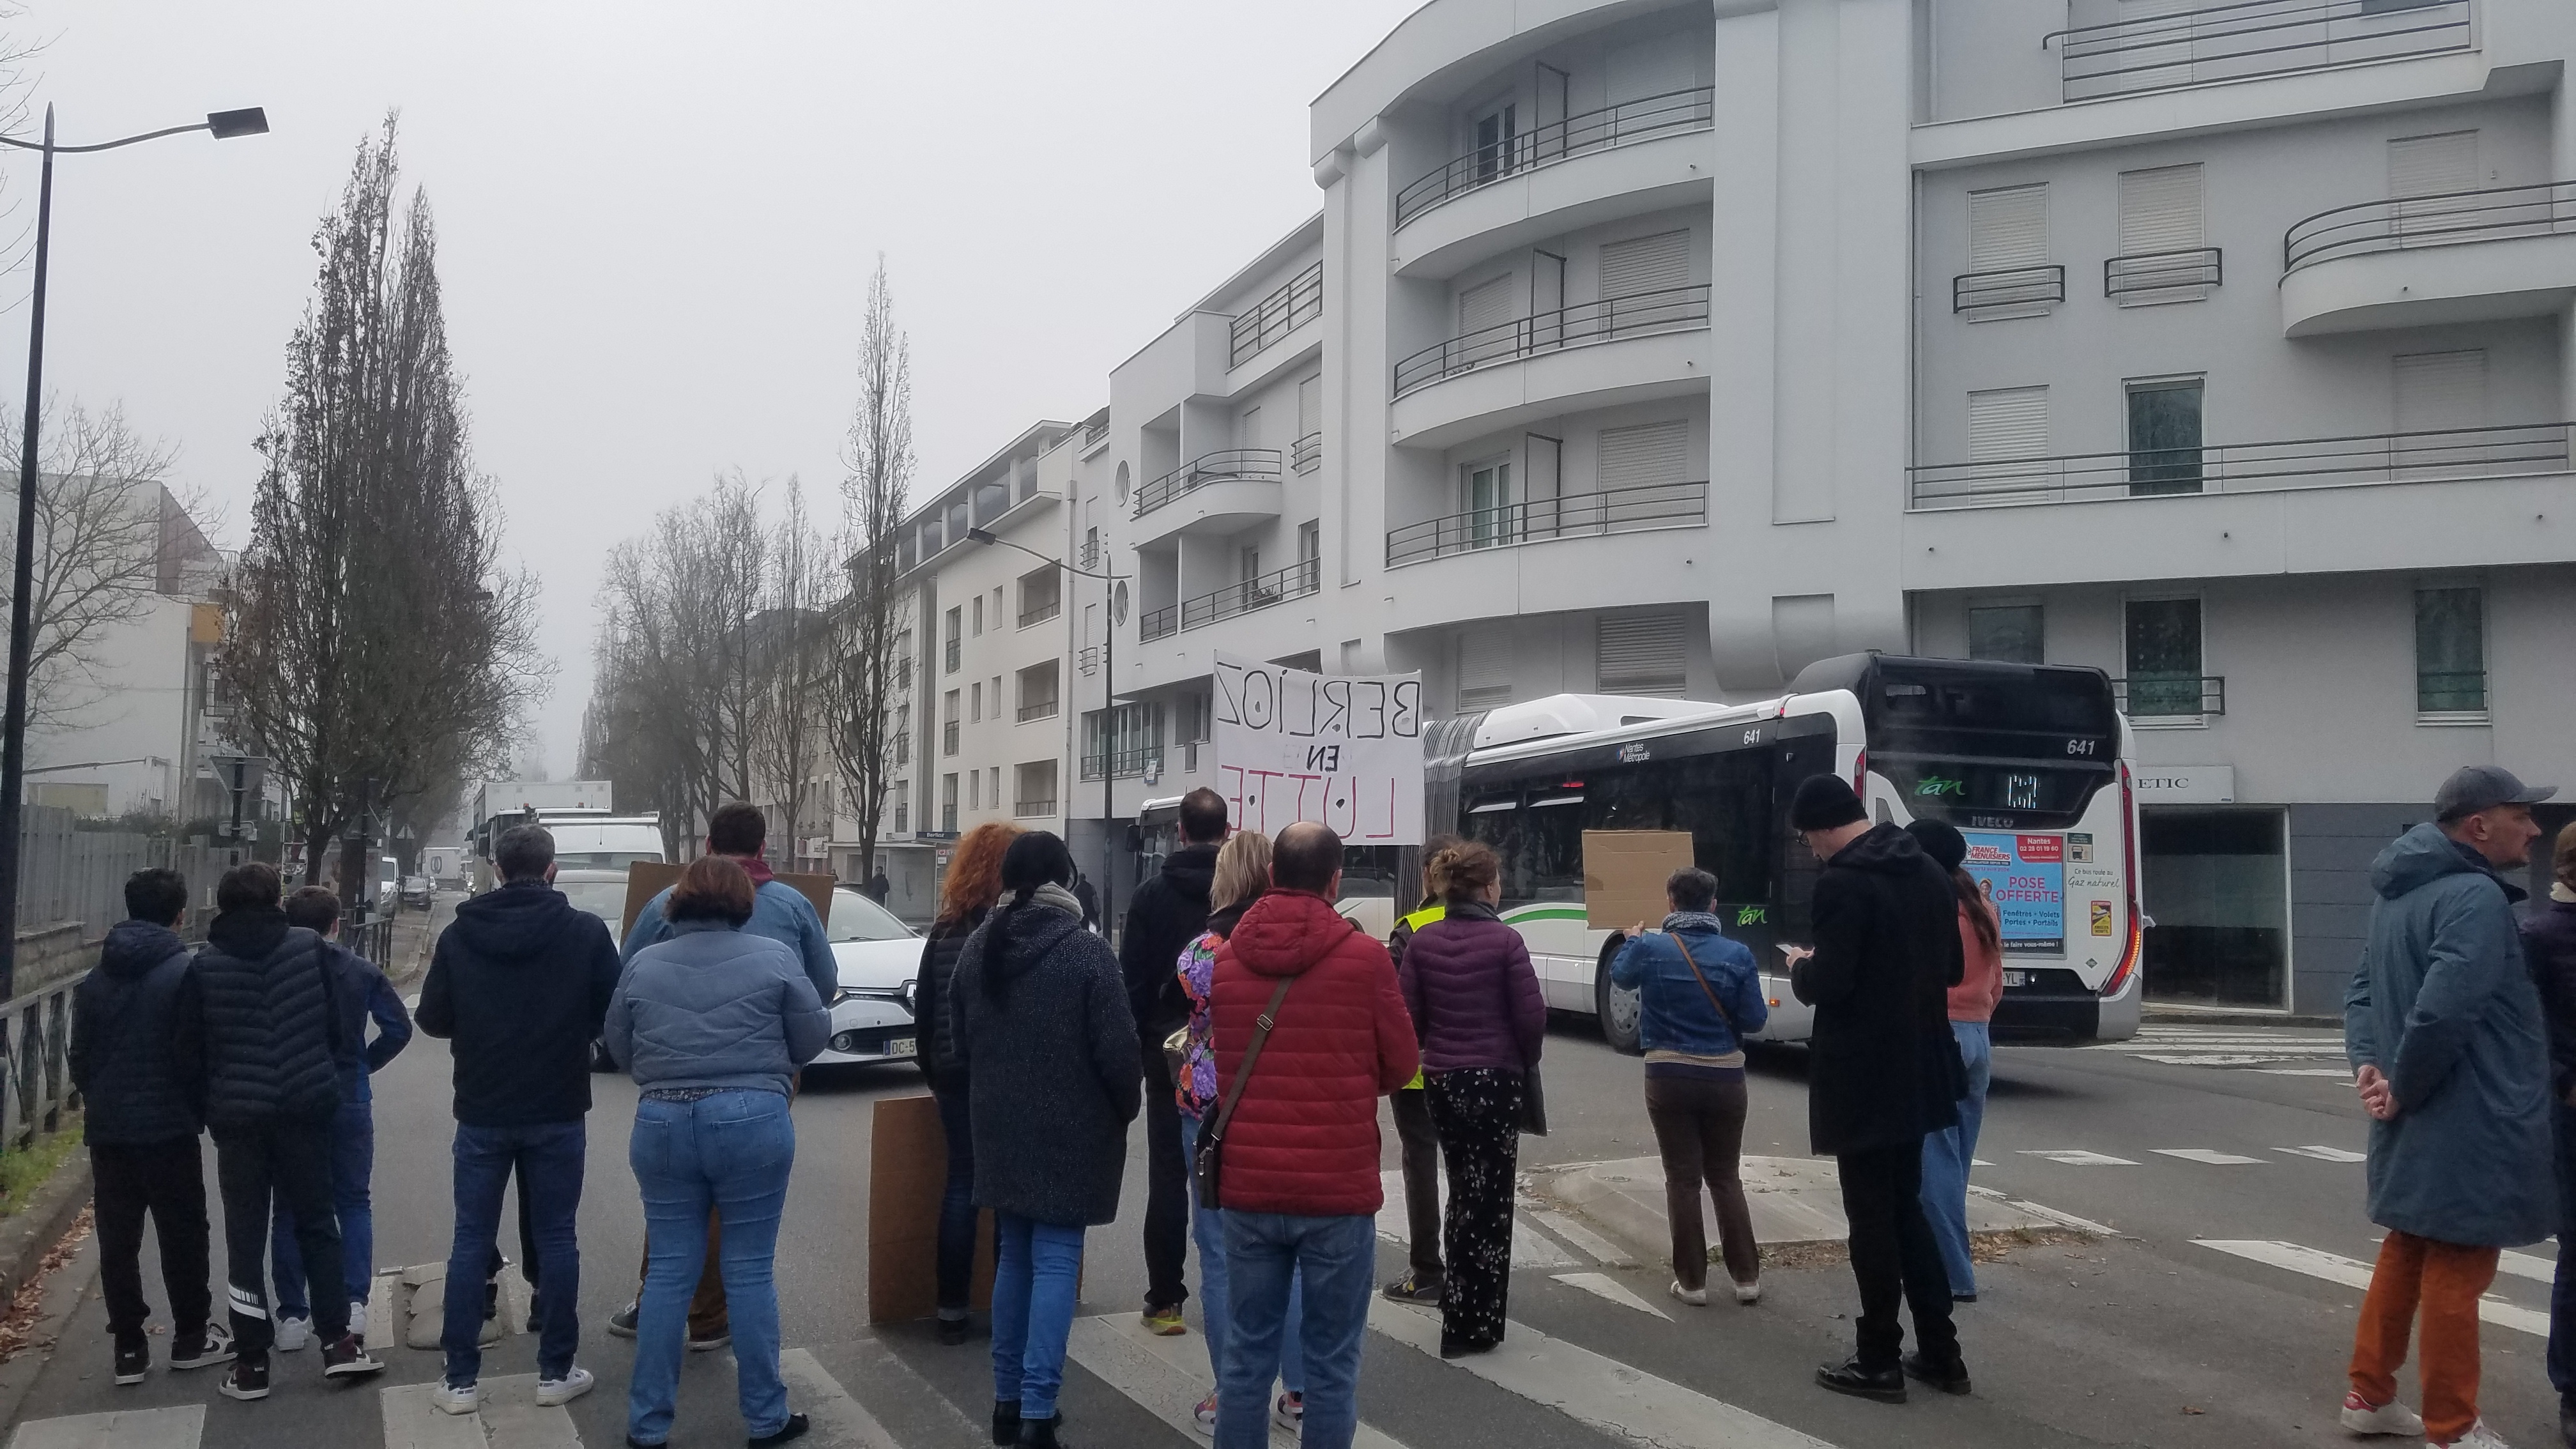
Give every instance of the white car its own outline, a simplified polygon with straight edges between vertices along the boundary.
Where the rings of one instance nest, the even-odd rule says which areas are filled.
[[[814,1065],[883,1063],[915,1060],[921,1050],[914,1021],[918,973],[923,954],[922,938],[881,906],[854,889],[835,888],[827,932],[838,970],[840,988],[831,1003],[831,1037]]]

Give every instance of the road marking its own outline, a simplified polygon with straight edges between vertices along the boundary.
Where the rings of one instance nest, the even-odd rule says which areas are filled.
[[[2075,1230],[2113,1238],[2129,1236],[2109,1226],[2032,1202],[2010,1198],[2001,1191],[1971,1182],[1966,1189],[1969,1193],[1999,1201],[2013,1208]]]
[[[1504,1341],[1494,1351],[1454,1361],[1453,1365],[1529,1401],[1554,1408],[1620,1441],[1654,1445],[1659,1449],[1833,1449],[1830,1443],[1540,1332],[1516,1320],[1509,1323]],[[1440,1329],[1435,1317],[1373,1296],[1369,1306],[1369,1326],[1378,1333],[1437,1358]]]
[[[2078,1166],[2136,1166],[2141,1164],[2132,1160],[2085,1150],[2085,1149],[2057,1149],[2021,1150],[2019,1155],[2037,1156],[2063,1165]]]
[[[434,1381],[384,1388],[380,1401],[386,1449],[486,1449],[487,1441],[478,1416],[452,1416],[439,1411],[431,1401],[438,1384]]]
[[[2152,1149],[2157,1154],[2208,1165],[2235,1165],[2260,1164],[2264,1159],[2208,1149],[2187,1148],[2183,1149]]]
[[[2306,1145],[2275,1148],[2279,1152],[2333,1163],[2357,1163],[2367,1161],[2366,1154],[2324,1145]]]
[[[2262,1074],[2342,1080],[2349,1080],[2353,1074],[2338,1068],[2254,1068],[2255,1073]]]
[[[2499,1269],[2504,1273],[2542,1283],[2554,1283],[2557,1269],[2556,1260],[2507,1250],[2500,1254]]]
[[[1551,1274],[1552,1280],[1593,1294],[1606,1300],[1670,1321],[1670,1315],[1640,1297],[1623,1284],[1603,1273],[1595,1272]]]
[[[1636,1267],[1633,1256],[1581,1224],[1560,1213],[1544,1209],[1531,1209],[1528,1214],[1557,1237],[1563,1239],[1604,1265],[1619,1267]]]
[[[2372,1264],[2288,1242],[2272,1240],[2194,1240],[2198,1245],[2260,1263],[2366,1291],[2372,1281]],[[2490,1299],[2481,1299],[2480,1316],[2484,1322],[2545,1338],[2549,1335],[2549,1314]]]
[[[2296,1059],[2298,1053],[2220,1053],[2187,1055],[2174,1053],[2147,1052],[2134,1054],[2137,1059],[2164,1064],[2193,1067],[2232,1068],[2250,1067],[2262,1063]],[[2337,1070],[2331,1075],[2342,1076],[2346,1074]],[[2342,1055],[2339,1048],[2330,1055]],[[2325,1069],[2298,1069],[2304,1072]]]
[[[372,1281],[361,1331],[365,1342],[376,1347],[380,1351],[391,1348],[396,1343],[393,1320],[393,1300],[400,1287],[401,1269],[390,1269],[378,1273]]]
[[[116,1411],[33,1421],[20,1426],[8,1442],[10,1449],[197,1449],[202,1436],[205,1406],[193,1404],[173,1407]]]
[[[809,1350],[796,1347],[780,1354],[781,1376],[799,1410],[809,1415],[816,1435],[812,1449],[903,1449],[896,1439],[827,1372]]]
[[[1512,1225],[1511,1267],[1539,1269],[1568,1268],[1580,1265],[1552,1240],[1531,1227],[1525,1214],[1515,1213]]]
[[[1401,1247],[1410,1244],[1410,1228],[1404,1195],[1403,1174],[1400,1170],[1384,1170],[1381,1175],[1383,1204],[1375,1217],[1378,1238]],[[1439,1213],[1436,1207],[1433,1215],[1437,1220]]]
[[[1076,1319],[1068,1339],[1068,1358],[1183,1435],[1197,1435],[1194,1406],[1214,1383],[1202,1338],[1159,1337],[1145,1331],[1133,1313]],[[1363,1422],[1353,1440],[1354,1449],[1405,1449],[1400,1442]],[[1274,1449],[1295,1449],[1298,1435],[1272,1422],[1269,1440]]]

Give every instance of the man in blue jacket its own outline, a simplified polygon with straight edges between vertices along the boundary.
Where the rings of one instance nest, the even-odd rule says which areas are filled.
[[[738,801],[720,806],[709,819],[706,852],[730,857],[742,864],[755,883],[754,915],[741,929],[745,933],[778,941],[794,952],[827,1010],[839,993],[838,971],[824,924],[803,892],[775,878],[764,857],[766,821],[758,807]],[[699,1351],[718,1349],[730,1342],[729,1320],[720,1269],[721,1221],[711,1215],[705,1268],[689,1312],[689,1347]],[[630,961],[641,950],[674,934],[664,912],[671,891],[667,888],[645,904],[629,927],[621,949],[621,960]],[[634,1337],[637,1305],[632,1301],[609,1320],[610,1332],[623,1337]]]
[[[2499,873],[2523,865],[2538,831],[2529,807],[2554,791],[2529,788],[2498,766],[2470,766],[2454,772],[2435,796],[2435,822],[2415,825],[2379,854],[2372,867],[2373,903],[2365,946],[2345,1000],[2347,1051],[2371,1126],[2367,1172],[2369,1216],[2388,1230],[2360,1315],[2341,1421],[2352,1433],[2417,1436],[2434,1445],[2503,1449],[2478,1416],[2479,1302],[2497,1271],[2500,1249],[2538,1242],[2554,1230],[2550,1069],[2543,1011],[2521,949],[2511,905],[2525,894]],[[2396,1401],[2396,1381],[2420,1302],[2420,1369],[2426,1399],[2421,1418]]]

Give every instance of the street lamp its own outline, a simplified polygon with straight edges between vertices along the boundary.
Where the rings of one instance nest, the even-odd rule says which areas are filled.
[[[1023,545],[1001,538],[983,527],[969,527],[966,538],[978,544],[1011,547],[1069,574],[1104,582],[1106,624],[1103,647],[1104,701],[1104,726],[1109,724],[1115,695],[1114,640],[1119,621],[1115,590],[1128,576],[1082,570]],[[1103,876],[1101,882],[1101,923],[1104,939],[1111,931],[1115,854],[1114,835],[1117,823],[1114,801],[1114,753],[1105,753],[1103,765]],[[1071,785],[1065,786],[1069,820]],[[1105,731],[1106,738],[1114,740],[1114,731]]]
[[[264,110],[258,107],[209,113],[204,121],[87,145],[66,146],[55,143],[53,107],[47,105],[42,140],[0,135],[0,144],[43,154],[30,309],[30,334],[20,463],[4,721],[0,719],[0,1002],[13,997],[24,763],[32,648],[32,562],[36,537],[41,376],[49,253],[50,205],[55,155],[105,151],[168,136],[204,130],[218,140],[267,132]]]

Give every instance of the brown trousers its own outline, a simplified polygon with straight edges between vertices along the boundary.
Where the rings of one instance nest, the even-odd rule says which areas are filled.
[[[1665,1175],[1675,1277],[1686,1290],[1705,1287],[1708,1265],[1701,1195],[1704,1188],[1715,1208],[1724,1262],[1731,1280],[1748,1285],[1758,1281],[1758,1253],[1739,1172],[1741,1138],[1748,1105],[1747,1085],[1741,1079],[1725,1081],[1679,1077],[1648,1077],[1645,1082],[1646,1111],[1657,1140]]]

